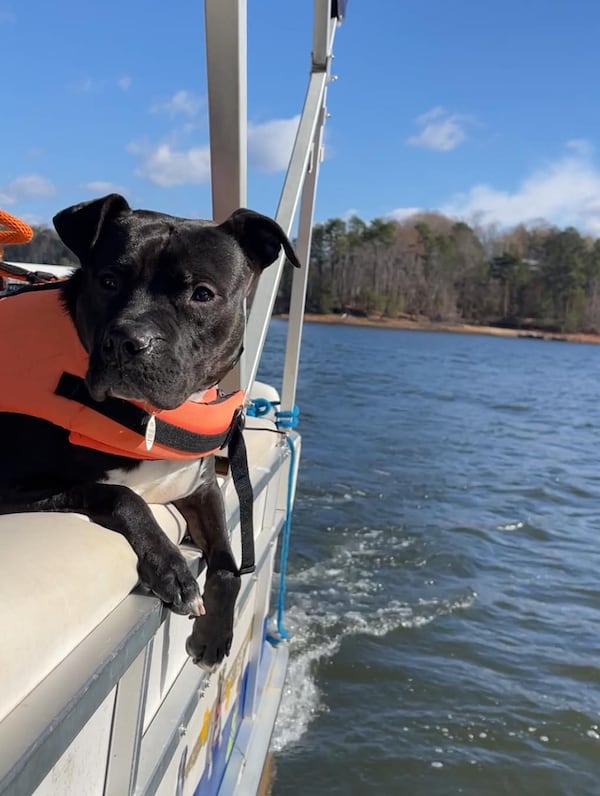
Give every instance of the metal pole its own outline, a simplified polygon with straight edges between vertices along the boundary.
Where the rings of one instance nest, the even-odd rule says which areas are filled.
[[[330,0],[314,0],[314,13],[312,67],[307,92],[289,165],[277,210],[276,219],[286,233],[290,234],[301,192],[306,179],[311,155],[315,144],[317,127],[321,123],[332,48],[337,21],[330,16]],[[246,389],[250,388],[256,376],[281,277],[284,260],[282,256],[279,261],[268,269],[260,279],[249,314],[247,328],[246,365],[244,384]],[[304,261],[302,270],[308,269],[308,262]]]
[[[290,233],[307,167],[319,111],[321,106],[326,77],[324,73],[312,75],[310,81],[294,147],[278,208],[276,219],[286,233]],[[263,273],[257,287],[247,323],[247,365],[245,386],[249,388],[254,381],[260,360],[279,284],[284,261],[282,256],[278,261]]]
[[[331,4],[330,0],[315,0],[313,14],[313,39],[312,62],[312,71],[327,71],[329,67],[329,60],[331,56],[333,38],[332,37],[332,29],[335,30],[336,20],[331,19]]]
[[[296,251],[304,267],[298,270],[294,269],[291,292],[281,400],[281,409],[288,412],[294,407],[298,374],[300,351],[308,277],[316,191],[320,166],[322,149],[323,125],[325,114],[325,107],[323,107],[313,143],[312,162],[302,193]]]
[[[288,412],[293,408],[295,401],[304,316],[316,196],[320,165],[322,161],[323,134],[326,115],[326,88],[323,95],[323,102],[314,138],[311,162],[302,193],[296,250],[300,261],[305,264],[304,268],[293,273],[281,400],[281,409]],[[322,16],[329,13],[329,0],[316,0],[322,7],[315,11],[312,60],[314,69],[324,69],[329,73],[331,55],[336,26],[336,21],[328,17],[326,25]]]
[[[247,43],[246,0],[205,0],[206,47],[210,135],[212,189],[212,213],[214,220],[221,222],[235,210],[247,204]]]
[[[206,48],[210,135],[212,195],[212,219],[222,222],[235,210],[247,205],[247,15],[246,0],[205,0]],[[227,392],[237,390],[245,381],[245,355],[241,359],[220,385]]]

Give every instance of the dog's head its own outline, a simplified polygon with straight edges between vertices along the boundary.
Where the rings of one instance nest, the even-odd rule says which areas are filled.
[[[176,408],[194,394],[213,386],[229,371],[239,355],[244,335],[244,302],[261,272],[278,258],[282,246],[293,265],[300,265],[286,235],[274,220],[244,208],[236,211],[222,224],[186,219],[146,210],[132,210],[122,196],[115,194],[67,208],[54,216],[54,225],[61,239],[78,257],[82,267],[65,283],[63,296],[82,342],[90,357],[86,381],[92,397],[99,401],[109,396],[140,400],[160,409]]]

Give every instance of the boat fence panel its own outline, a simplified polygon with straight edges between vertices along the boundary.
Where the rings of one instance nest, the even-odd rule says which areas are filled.
[[[31,796],[57,796],[61,794],[77,794],[77,796],[94,796],[98,793],[97,783],[103,781],[107,765],[116,688],[112,690],[85,724],[72,744],[68,747],[35,790]],[[122,791],[120,796],[126,796],[128,790]],[[24,791],[29,796],[31,792]]]
[[[153,645],[152,640],[140,654],[120,680],[117,685],[107,766],[104,796],[126,796],[133,792],[137,777],[142,731],[142,726],[146,702],[149,667],[152,655]]]

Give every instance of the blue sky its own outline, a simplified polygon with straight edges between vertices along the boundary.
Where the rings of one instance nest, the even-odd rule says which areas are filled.
[[[355,213],[368,220],[380,216],[403,217],[413,209],[438,209],[464,219],[507,226],[542,218],[560,225],[572,224],[600,237],[600,46],[600,5],[590,0],[503,0],[502,4],[472,0],[349,0],[348,16],[336,38],[335,82],[330,86],[326,149],[316,215],[318,220]],[[123,192],[132,204],[182,215],[210,217],[207,150],[208,138],[202,1],[187,0],[0,0],[0,39],[2,43],[2,152],[0,156],[0,206],[35,222],[47,222],[61,207],[114,190]],[[311,39],[311,1],[249,0],[249,207],[274,214],[286,160],[305,91]]]

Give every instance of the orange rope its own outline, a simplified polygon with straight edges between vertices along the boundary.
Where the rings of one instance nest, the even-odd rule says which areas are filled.
[[[0,210],[0,225],[9,229],[0,229],[0,259],[2,258],[3,252],[3,246],[7,244],[15,244],[28,243],[33,237],[33,230],[29,225],[5,211]]]

